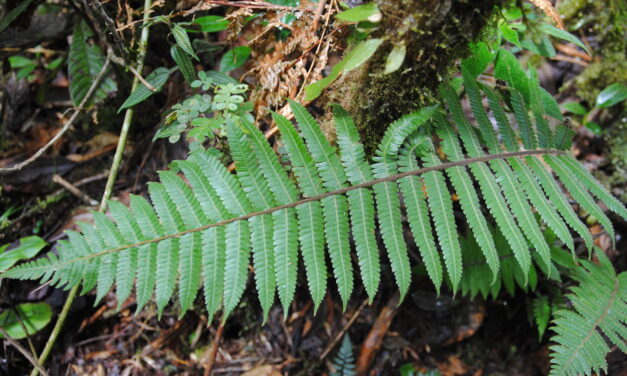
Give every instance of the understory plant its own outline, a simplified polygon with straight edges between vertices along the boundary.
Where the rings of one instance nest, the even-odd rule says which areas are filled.
[[[612,223],[593,197],[625,219],[627,211],[569,152],[573,131],[564,124],[551,124],[562,119],[554,99],[540,87],[535,70],[525,71],[512,54],[501,49],[494,57],[490,54],[463,60],[460,79],[440,85],[438,102],[407,115],[389,125],[371,162],[366,160],[356,127],[348,113],[338,106],[333,107],[338,148],[331,145],[312,116],[299,103],[289,102],[298,127],[280,114],[272,113],[290,162],[287,167],[248,116],[223,116],[229,151],[228,159],[216,150],[206,150],[197,144],[186,160],[172,162],[170,171],[160,171],[160,182],[148,183],[149,199],[131,195],[129,208],[116,201],[109,201],[109,215],[93,212],[94,224],[79,223],[80,232],[67,231],[67,240],[58,241],[58,253],[18,265],[0,274],[4,278],[37,279],[65,289],[81,285],[83,294],[95,289],[98,303],[114,285],[120,307],[135,287],[138,312],[154,297],[159,314],[176,297],[182,315],[191,308],[202,285],[206,310],[211,318],[219,312],[224,322],[239,303],[248,281],[251,258],[255,287],[265,321],[277,295],[286,315],[296,292],[299,258],[303,261],[308,290],[316,310],[327,292],[329,275],[333,279],[345,308],[358,280],[372,301],[380,286],[382,263],[388,262],[402,299],[410,291],[413,273],[403,228],[404,213],[427,274],[439,293],[444,286],[451,291],[497,293],[499,287],[530,286],[540,272],[552,279],[564,273],[580,283],[568,294],[573,309],[558,309],[553,322],[552,375],[590,374],[606,367],[605,356],[610,350],[605,338],[624,351],[627,334],[627,273],[617,274],[601,251],[594,254],[599,263],[577,258],[572,231],[578,235],[593,255],[593,237],[569,202],[569,196],[583,209],[594,216],[614,240],[615,235]],[[495,57],[495,78],[505,82],[496,89],[476,80]],[[455,220],[452,193],[457,197],[465,221]],[[563,248],[547,241],[546,230],[550,230]],[[223,160],[235,161],[235,174],[228,170]],[[474,121],[464,113],[463,104],[468,102]],[[377,243],[379,235],[384,246],[383,257]],[[483,268],[481,273],[471,272],[476,264]],[[359,280],[351,256],[354,250]]]

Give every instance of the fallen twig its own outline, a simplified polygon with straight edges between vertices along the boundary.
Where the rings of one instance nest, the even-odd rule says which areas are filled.
[[[222,336],[224,328],[224,323],[221,322],[218,328],[208,355],[207,363],[206,363],[204,372],[204,376],[209,376],[215,363],[217,353]]]
[[[353,314],[347,323],[334,338],[332,342],[328,345],[322,354],[320,358],[324,359],[330,352],[344,335],[356,320],[357,319],[368,302],[367,298],[363,302]]]
[[[4,328],[0,327],[0,333],[2,333],[4,339],[17,349],[34,367],[38,369],[41,374],[45,376],[49,376],[45,370],[33,355],[13,339],[9,334]]]
[[[33,155],[27,159],[10,167],[0,168],[0,174],[4,174],[21,170],[23,168],[36,160],[48,150],[53,144],[57,142],[72,125],[77,118],[79,113],[82,111],[97,89],[100,82],[107,72],[111,61],[111,55],[108,55],[101,69],[84,97],[68,121],[64,125],[61,130]]]
[[[361,347],[359,355],[356,362],[356,373],[359,375],[363,375],[367,372],[374,357],[380,348],[396,313],[400,298],[398,290],[382,310],[372,327]]]
[[[61,185],[68,191],[80,199],[88,205],[93,206],[98,205],[98,202],[86,194],[81,191],[74,185],[63,178],[59,175],[56,174],[52,177],[52,181]]]

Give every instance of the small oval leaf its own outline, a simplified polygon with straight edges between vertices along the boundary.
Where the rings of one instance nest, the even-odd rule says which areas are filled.
[[[372,2],[354,7],[339,13],[336,16],[337,19],[348,22],[354,22],[369,21],[375,23],[381,21],[381,14],[376,3]]]
[[[627,86],[621,83],[616,83],[607,87],[597,96],[596,101],[596,106],[600,108],[605,108],[613,106],[627,99]]]
[[[226,30],[230,22],[225,18],[221,16],[213,15],[208,16],[200,17],[194,20],[193,23],[199,25],[202,32],[208,32],[206,33],[215,32]]]
[[[192,45],[185,29],[178,24],[173,26],[172,32],[177,44],[180,48],[191,56],[198,60],[198,56],[194,52]]]
[[[405,58],[406,54],[406,48],[405,44],[395,45],[390,53],[387,58],[385,67],[384,74],[388,74],[393,72],[399,69],[403,62]]]
[[[178,45],[172,45],[170,51],[171,55],[173,59],[176,63],[184,78],[189,85],[196,79],[196,72],[194,68],[193,64],[189,55],[182,50]]]
[[[0,271],[5,271],[19,261],[31,258],[35,256],[47,243],[41,238],[37,236],[28,236],[20,239],[20,243],[17,247],[4,252],[1,251],[7,246],[1,247],[0,248]]]
[[[246,62],[249,57],[251,52],[251,48],[247,46],[238,46],[230,50],[225,53],[220,61],[219,68],[220,72],[228,72],[240,67]]]
[[[52,315],[52,311],[50,305],[46,303],[23,303],[15,306],[15,309],[8,309],[0,313],[0,325],[8,334],[12,339],[22,339],[27,337],[27,335],[31,336],[46,326],[50,322]],[[2,334],[0,334],[0,338],[3,338]]]

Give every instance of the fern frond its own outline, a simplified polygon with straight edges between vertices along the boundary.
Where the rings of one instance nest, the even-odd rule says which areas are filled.
[[[298,241],[298,225],[295,209],[286,209],[272,214],[275,225],[273,237],[276,282],[279,298],[284,308],[285,315],[293,297],[296,285]],[[239,119],[242,130],[249,140],[256,158],[259,163],[260,169],[273,195],[275,201],[281,205],[285,205],[297,200],[298,194],[296,187],[280,164],[277,157],[268,144],[263,134],[251,123],[244,119]]]
[[[157,305],[159,317],[169,301],[175,288],[178,265],[178,253],[172,250],[179,249],[179,238],[171,238],[157,244],[157,270],[155,298]],[[183,230],[183,225],[179,213],[175,211],[174,206],[162,185],[157,183],[149,183],[148,187],[152,203],[160,220],[163,225],[165,234],[175,234]]]
[[[333,376],[356,376],[355,365],[355,361],[350,338],[346,333],[343,338],[342,342],[337,354],[332,363],[334,370],[330,375]]]
[[[596,180],[585,167],[578,163],[574,157],[570,155],[567,155],[556,158],[560,160],[577,179],[580,183],[600,200],[612,211],[620,215],[623,219],[627,219],[627,210],[623,204],[619,200],[606,190],[604,186],[598,183]]]
[[[542,165],[541,161],[535,157],[526,157],[525,160],[540,183],[547,196],[556,207],[558,211],[571,228],[573,228],[583,239],[588,249],[592,249],[592,237],[587,227],[583,224],[566,199],[552,176]]]
[[[622,351],[627,353],[627,323],[625,319],[627,315],[627,271],[617,275],[609,261],[602,251],[597,250],[596,254],[600,261],[598,265],[582,259],[583,268],[578,270],[575,277],[580,284],[571,289],[571,293],[567,295],[572,304],[573,309],[562,309],[557,311],[551,329],[557,334],[551,338],[556,344],[550,347],[552,357],[551,375],[558,376],[566,375],[573,376],[582,374],[589,375],[593,372],[599,374],[601,370],[607,373],[607,363],[605,359],[610,350],[605,337]]]
[[[537,130],[538,144],[540,148],[549,148],[554,146],[553,139],[553,135],[548,123],[544,117],[544,109],[542,108],[541,97],[541,88],[538,81],[537,73],[534,68],[530,66],[529,71],[530,105],[535,121],[535,125]]]
[[[120,306],[135,286],[138,310],[145,306],[154,293],[159,316],[174,296],[179,302],[181,315],[192,306],[201,284],[210,321],[221,309],[224,321],[237,306],[246,288],[251,251],[256,289],[265,320],[277,292],[286,316],[296,291],[299,252],[303,255],[307,283],[316,309],[327,292],[326,244],[340,297],[346,306],[354,288],[350,241],[351,232],[361,276],[370,301],[375,296],[380,280],[381,263],[375,230],[379,229],[393,274],[402,296],[408,293],[412,275],[402,218],[401,202],[405,204],[408,224],[428,273],[438,292],[444,278],[440,252],[454,292],[497,296],[502,285],[512,295],[517,287],[534,290],[538,277],[536,266],[545,274],[558,275],[554,262],[569,269],[563,255],[549,249],[534,212],[572,249],[575,245],[566,224],[582,235],[588,246],[592,246],[591,234],[572,209],[551,172],[555,172],[574,199],[613,234],[608,218],[590,196],[590,192],[619,214],[624,215],[626,209],[594,180],[590,174],[562,150],[528,148],[535,143],[564,148],[569,132],[557,126],[554,137],[547,121],[544,129],[545,94],[534,79],[500,67],[499,75],[511,76],[520,92],[515,111],[527,150],[522,149],[499,95],[462,71],[467,96],[477,124],[472,124],[462,112],[460,98],[449,86],[441,89],[453,123],[439,106],[426,107],[394,122],[386,131],[371,164],[366,161],[355,125],[343,109],[334,107],[339,154],[326,139],[312,116],[300,105],[291,103],[299,131],[284,117],[274,114],[291,166],[284,166],[259,129],[245,119],[230,119],[226,127],[230,153],[237,169],[229,173],[216,151],[194,150],[187,160],[174,162],[172,171],[159,173],[161,182],[148,184],[150,201],[132,195],[130,209],[116,202],[109,203],[111,217],[94,213],[95,225],[80,224],[81,233],[68,231],[68,241],[58,242],[58,253],[1,272],[2,277],[39,279],[66,288],[83,284],[83,293],[95,288],[98,301],[115,285]],[[463,219],[469,224],[469,236],[460,240],[447,175],[460,201]],[[498,127],[497,133],[483,104],[482,90]],[[433,128],[439,133],[443,155],[434,146]],[[502,153],[499,135],[509,152]],[[484,207],[497,224],[493,228]],[[527,241],[538,251],[531,255]],[[528,117],[532,110],[535,122]]]
[[[156,276],[154,272],[156,269],[157,245],[153,243],[140,246],[138,249],[138,261],[136,295],[137,307],[135,312],[139,312],[150,299],[155,288]],[[130,195],[130,202],[132,214],[136,219],[139,226],[142,231],[142,236],[141,240],[151,239],[157,237],[164,232],[162,227],[154,211],[148,202],[140,196]]]
[[[130,295],[133,287],[134,278],[121,278],[118,276],[133,276],[137,267],[137,248],[131,248],[127,251],[121,252],[118,257],[118,268],[117,272],[118,278],[117,288],[116,292],[118,300],[118,310]],[[122,204],[116,201],[109,201],[108,206],[112,217],[123,236],[126,243],[138,243],[142,239],[141,228],[132,214],[131,210]]]

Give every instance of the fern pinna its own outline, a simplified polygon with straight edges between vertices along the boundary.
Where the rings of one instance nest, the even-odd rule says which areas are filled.
[[[557,272],[541,226],[547,225],[569,249],[574,250],[571,228],[592,248],[592,237],[567,200],[562,184],[580,207],[593,214],[614,239],[612,223],[594,201],[593,195],[622,217],[627,217],[627,209],[598,183],[567,151],[573,132],[562,124],[552,128],[545,116],[561,117],[550,97],[539,85],[534,71],[522,76],[508,69],[495,72],[508,83],[505,95],[476,81],[477,72],[467,62],[461,66],[463,84],[476,126],[464,113],[458,90],[446,83],[439,88],[442,103],[408,114],[389,126],[370,165],[366,160],[353,119],[337,105],[334,109],[338,151],[329,142],[312,116],[299,104],[290,102],[299,129],[283,116],[273,113],[292,167],[283,165],[258,128],[243,118],[227,124],[228,142],[237,173],[229,173],[216,150],[193,150],[187,160],[174,162],[172,170],[160,172],[160,183],[149,183],[150,202],[139,196],[131,196],[129,208],[117,202],[110,202],[110,216],[94,212],[95,224],[80,223],[81,232],[68,231],[68,240],[59,242],[58,253],[12,268],[2,277],[37,279],[68,288],[82,283],[84,293],[96,288],[98,301],[115,285],[119,303],[128,299],[134,284],[140,311],[154,294],[159,314],[176,294],[182,314],[189,309],[202,285],[205,304],[210,317],[221,310],[225,320],[239,302],[247,284],[251,255],[256,289],[265,318],[277,295],[286,313],[295,294],[300,254],[303,261],[308,288],[316,309],[326,293],[328,275],[332,275],[345,307],[354,288],[355,275],[351,254],[351,234],[361,279],[370,300],[376,294],[381,277],[381,259],[376,239],[379,233],[401,297],[410,289],[412,271],[403,229],[403,201],[408,224],[428,274],[438,291],[446,280],[454,292],[463,284],[465,263],[485,260],[491,286],[501,280],[501,269],[508,268],[522,286],[535,276],[534,263],[549,275]],[[480,251],[465,256],[454,214],[452,192],[456,193],[469,232]],[[510,248],[516,262],[502,261],[503,246]],[[331,265],[325,263],[326,254],[330,255]],[[502,282],[510,289],[512,280]],[[485,95],[489,110],[482,103]],[[518,131],[510,122],[515,118]]]

